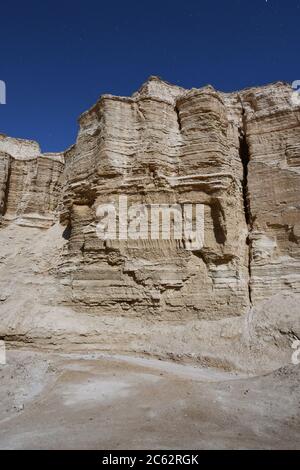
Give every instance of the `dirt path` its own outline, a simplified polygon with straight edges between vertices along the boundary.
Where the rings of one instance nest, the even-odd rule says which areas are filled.
[[[0,367],[0,449],[37,449],[159,449],[270,448],[300,448],[300,367],[288,366],[265,376],[248,378],[211,369],[203,369],[161,361],[130,357],[97,355],[68,355],[20,351],[7,351],[8,364]]]

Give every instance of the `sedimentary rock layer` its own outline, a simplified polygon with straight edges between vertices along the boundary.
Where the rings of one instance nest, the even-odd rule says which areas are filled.
[[[80,131],[76,144],[65,156],[64,188],[62,222],[67,221],[71,229],[68,257],[74,260],[73,289],[75,302],[94,307],[99,306],[109,313],[112,309],[140,315],[158,314],[170,319],[183,319],[188,317],[217,318],[229,315],[241,315],[249,306],[248,282],[249,283],[247,233],[243,199],[243,166],[239,155],[241,116],[239,99],[234,96],[225,97],[210,87],[186,92],[153,78],[131,98],[103,96],[97,104],[80,118]],[[127,195],[128,204],[205,204],[205,247],[199,251],[187,251],[182,243],[174,240],[136,240],[104,242],[97,237],[95,228],[97,207],[101,204],[118,202],[119,195]]]
[[[245,132],[249,156],[247,185],[250,223],[251,269],[251,288],[253,300],[267,298],[280,291],[291,292],[300,292],[300,154],[300,108],[292,104],[290,86],[279,83],[268,87],[247,90],[242,93],[244,113]]]
[[[18,139],[9,138],[0,134],[0,214],[4,215],[4,221],[15,220],[20,224],[38,227],[49,227],[55,222],[55,213],[57,209],[61,187],[59,180],[63,170],[64,162],[63,154],[42,154],[37,143]]]

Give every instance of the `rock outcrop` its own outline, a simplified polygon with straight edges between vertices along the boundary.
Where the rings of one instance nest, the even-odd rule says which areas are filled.
[[[0,287],[2,291],[0,336],[18,341],[33,341],[39,344],[92,344],[103,349],[134,351],[195,358],[203,362],[244,368],[251,353],[259,363],[261,344],[265,341],[269,349],[281,345],[281,360],[286,359],[290,340],[300,335],[298,303],[293,301],[300,292],[300,207],[299,202],[300,164],[300,109],[291,100],[291,86],[282,83],[225,94],[210,87],[187,90],[173,86],[155,77],[151,77],[131,98],[105,95],[79,119],[80,129],[76,144],[61,154],[42,154],[37,143],[0,136],[0,236],[4,244],[0,251]],[[187,250],[187,240],[122,239],[104,240],[97,235],[97,207],[104,204],[118,204],[120,196],[127,196],[128,205],[142,204],[146,207],[156,204],[176,205],[199,204],[204,205],[204,246]],[[291,305],[286,322],[274,314],[274,325],[259,309],[276,296],[278,305]],[[28,285],[36,291],[29,310]],[[26,232],[26,237],[36,244],[30,251],[22,236]],[[20,297],[16,308],[14,288]],[[16,274],[28,274],[28,282]]]
[[[61,187],[59,182],[64,166],[64,158],[63,154],[41,154],[39,146],[36,142],[10,138],[0,134],[0,214],[5,216],[3,221],[15,221],[20,224],[36,227],[49,228],[55,220],[55,213],[57,209]]]
[[[243,101],[246,142],[249,154],[248,175],[247,181],[249,210],[251,258],[250,262],[251,276],[251,288],[253,301],[270,297],[279,292],[300,292],[300,193],[300,107],[296,108],[291,101],[291,88],[280,83],[272,86],[248,90],[242,93]]]
[[[80,117],[80,131],[76,145],[66,153],[62,222],[67,220],[71,229],[68,258],[73,266],[73,289],[75,302],[92,307],[101,307],[103,311],[115,311],[141,315],[157,315],[168,320],[185,320],[189,318],[208,318],[216,320],[225,316],[240,315],[249,308],[248,282],[249,284],[247,233],[243,202],[243,167],[239,156],[240,119],[238,98],[232,97],[226,98],[209,87],[187,92],[153,78],[130,99],[105,96],[89,111]],[[100,204],[117,203],[120,195],[126,195],[129,204],[173,204],[200,203],[205,205],[205,248],[199,252],[187,251],[184,246],[172,240],[136,240],[105,242],[98,239],[95,228],[96,209]]]

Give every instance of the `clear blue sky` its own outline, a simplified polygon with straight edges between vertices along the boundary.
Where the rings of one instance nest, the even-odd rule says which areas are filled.
[[[7,105],[0,105],[0,132],[13,136],[38,140],[44,151],[60,151],[74,143],[77,132],[77,117],[87,109],[104,93],[130,95],[151,75],[157,75],[173,83],[186,87],[200,87],[208,83],[223,91],[228,91],[279,80],[290,81],[300,79],[299,58],[300,0],[222,0],[217,1],[187,0],[176,0],[122,1],[118,0],[48,1],[24,1],[2,0],[0,10],[1,17],[0,34],[0,80],[5,80],[7,87]]]

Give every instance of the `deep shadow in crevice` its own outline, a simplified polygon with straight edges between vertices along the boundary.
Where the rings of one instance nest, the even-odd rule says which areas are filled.
[[[8,167],[7,180],[4,192],[4,197],[2,213],[3,217],[6,214],[8,205],[8,200],[10,187],[11,177],[11,165],[12,163],[10,158],[9,156],[8,163]]]
[[[181,122],[179,109],[177,105],[176,103],[175,110],[177,117],[178,128],[181,133],[182,127],[182,126]]]
[[[62,236],[65,240],[70,240],[72,229],[70,221],[67,226],[64,230]]]
[[[248,167],[250,160],[250,152],[246,136],[245,110],[243,108],[242,115],[243,123],[243,127],[240,131],[240,137],[239,154],[243,169],[242,189],[243,193],[243,199],[245,220],[248,227],[248,232],[252,231],[254,219],[251,214],[249,195],[248,186]],[[249,278],[248,283],[248,292],[250,305],[252,305],[252,290],[251,283],[252,275],[251,271],[252,251],[252,244],[250,235],[247,236],[246,242],[248,246],[248,274]]]
[[[226,227],[224,217],[224,213],[220,202],[216,198],[211,205],[211,215],[213,223],[213,228],[216,241],[220,244],[225,244],[227,237]]]
[[[252,222],[250,208],[249,196],[248,191],[248,166],[250,159],[250,155],[249,148],[244,130],[241,130],[239,140],[240,140],[239,153],[240,158],[243,168],[243,175],[242,186],[243,194],[244,212],[247,225],[250,226]]]

